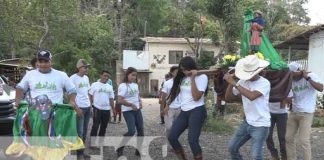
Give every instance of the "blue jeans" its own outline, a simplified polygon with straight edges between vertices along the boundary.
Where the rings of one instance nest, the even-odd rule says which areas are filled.
[[[127,111],[123,112],[123,115],[127,125],[128,131],[123,135],[124,137],[120,145],[121,148],[123,148],[130,138],[135,135],[135,131],[137,131],[137,136],[144,136],[144,131],[143,118],[141,110],[133,111],[133,110],[131,111]],[[141,149],[142,141],[144,139],[140,138],[137,142],[137,149]]]
[[[87,108],[79,108],[82,110],[83,114],[83,115],[80,119],[78,116],[77,121],[77,129],[79,137],[85,142],[88,128],[88,125],[90,117],[90,107],[85,107]]]
[[[269,131],[269,127],[255,127],[250,125],[244,120],[230,141],[229,146],[229,151],[233,160],[241,160],[243,159],[240,153],[239,152],[240,147],[243,145],[250,139],[252,140],[252,144],[251,148],[252,158],[254,160],[263,160],[263,146],[268,136]]]
[[[135,135],[135,131],[137,130],[137,135],[140,136],[144,136],[143,118],[141,110],[136,110],[138,111],[129,111],[123,112],[123,115],[127,125],[128,131],[128,132],[123,135],[125,136],[133,136]],[[136,130],[135,129],[136,127]]]
[[[90,108],[92,107],[87,107],[85,108],[79,108],[82,110],[83,114],[83,115],[80,119],[78,116],[77,121],[77,129],[78,135],[83,141],[85,144],[86,138],[88,127],[88,125],[90,117]],[[83,154],[83,149],[81,149],[77,151],[77,153],[78,155]]]
[[[190,147],[194,156],[196,156],[202,154],[202,152],[201,148],[199,144],[199,139],[201,132],[201,130],[207,116],[207,112],[205,106],[203,105],[204,106],[200,106],[188,111],[181,111],[180,115],[178,117],[173,124],[170,131],[168,138],[168,140],[170,144],[175,151],[182,149],[182,147],[178,140],[178,139],[183,132],[188,128],[188,139]]]

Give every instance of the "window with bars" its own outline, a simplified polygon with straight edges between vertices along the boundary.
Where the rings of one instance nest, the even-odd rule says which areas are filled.
[[[178,64],[180,61],[182,57],[183,59],[183,51],[170,50],[169,53],[169,64]]]

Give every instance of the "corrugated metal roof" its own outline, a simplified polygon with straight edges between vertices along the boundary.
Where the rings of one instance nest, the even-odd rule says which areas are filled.
[[[8,59],[0,60],[0,62],[5,62],[18,61],[22,59],[19,58],[15,58],[11,59]]]
[[[142,40],[148,43],[188,43],[186,39],[185,38],[181,38],[165,37],[145,37],[143,38],[139,38]],[[212,40],[210,39],[203,39],[203,43],[206,44],[213,44]],[[193,43],[195,42],[195,38],[189,38],[189,40],[192,44]]]
[[[287,39],[287,40],[276,45],[275,46],[276,49],[289,49],[290,46],[292,48],[290,49],[301,50],[308,50],[309,48],[309,37],[313,34],[318,32],[324,30],[324,24],[313,27],[313,28],[302,33],[292,37],[292,38]]]
[[[32,69],[32,67],[28,66],[24,66],[15,64],[11,64],[3,63],[0,62],[0,66],[4,66],[15,67],[20,67],[30,69]]]

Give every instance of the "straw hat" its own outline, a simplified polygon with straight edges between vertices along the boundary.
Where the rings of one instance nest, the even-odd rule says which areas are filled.
[[[269,65],[269,62],[264,60],[259,59],[256,55],[249,55],[244,58],[239,60],[236,65],[235,68],[235,76],[242,80],[248,80],[252,78],[252,77],[256,75]]]
[[[82,59],[79,59],[76,65],[77,68],[88,66],[89,66],[91,65],[87,63],[86,60]]]
[[[256,13],[262,16],[263,14],[260,10],[257,10],[253,12]]]

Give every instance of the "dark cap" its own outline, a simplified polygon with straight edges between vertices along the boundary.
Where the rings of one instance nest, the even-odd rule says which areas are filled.
[[[40,59],[47,60],[48,60],[48,61],[52,59],[52,57],[51,53],[47,50],[41,50],[39,51],[38,51],[37,55],[37,59],[40,60]]]

